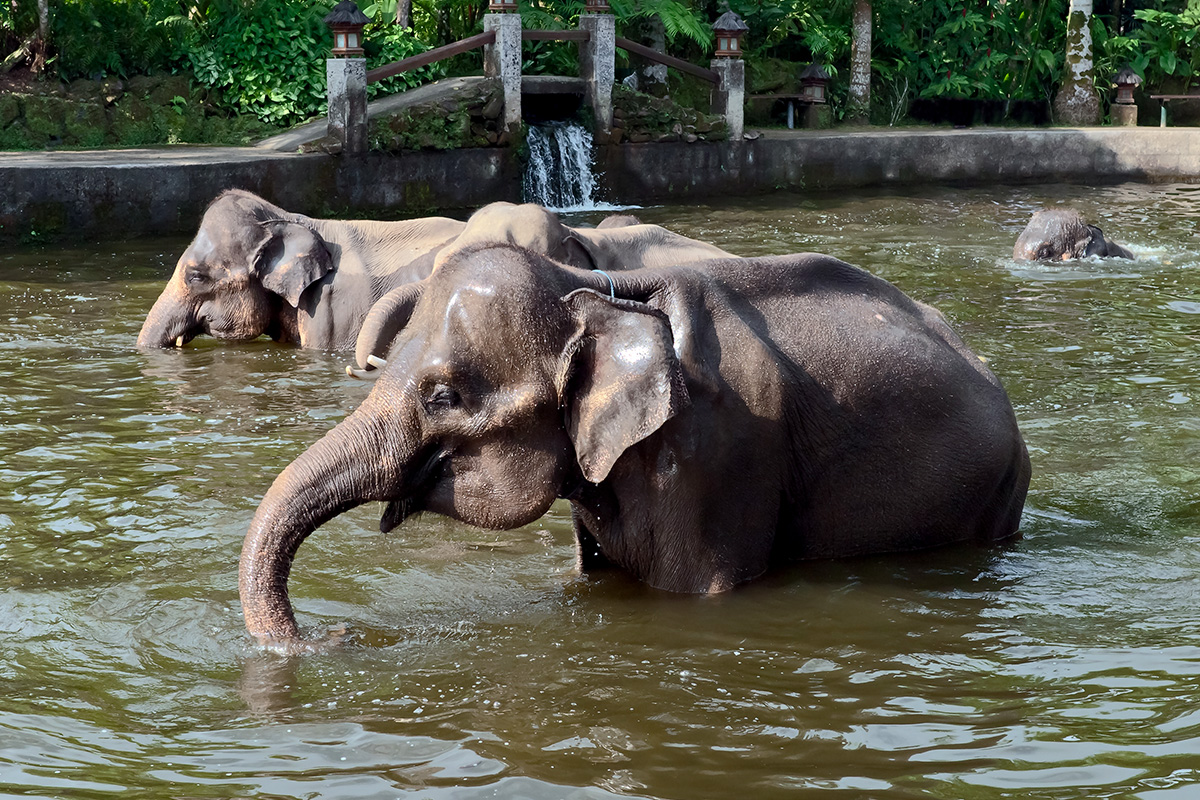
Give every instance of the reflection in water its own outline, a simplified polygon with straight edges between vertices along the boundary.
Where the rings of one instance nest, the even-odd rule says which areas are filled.
[[[723,597],[668,596],[618,575],[576,576],[565,505],[523,530],[485,533],[427,515],[386,536],[377,532],[380,507],[362,507],[325,526],[301,547],[291,585],[301,623],[318,632],[349,623],[354,643],[331,653],[289,659],[251,649],[242,629],[235,582],[241,539],[263,492],[283,466],[359,403],[369,387],[344,377],[345,355],[303,352],[263,341],[230,347],[202,338],[182,351],[136,352],[132,342],[185,242],[0,253],[0,587],[0,626],[7,652],[0,664],[0,783],[18,794],[53,796],[324,797],[657,797],[836,795],[873,798],[1132,797],[1172,800],[1200,791],[1200,608],[1200,412],[1198,187],[1129,185],[1092,189],[1064,186],[796,196],[640,210],[638,216],[746,255],[816,249],[867,267],[944,311],[1006,383],[1030,446],[1035,472],[1021,540],[997,549],[958,548],[913,556],[798,565]],[[1068,202],[1140,255],[1138,261],[1016,265],[1007,256],[1034,209]]]

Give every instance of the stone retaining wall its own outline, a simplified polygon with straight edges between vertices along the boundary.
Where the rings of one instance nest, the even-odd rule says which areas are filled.
[[[258,192],[287,209],[318,216],[398,218],[441,210],[472,209],[495,200],[520,200],[522,167],[514,149],[498,148],[351,157],[285,154],[250,148],[176,148],[158,150],[0,154],[0,244],[10,245],[33,237],[82,241],[193,232],[206,204],[223,189],[236,187]],[[1080,129],[827,132],[770,132],[754,142],[629,144],[603,148],[597,158],[611,201],[640,203],[697,197],[759,194],[773,191],[947,183],[1066,182],[1093,184],[1127,181],[1200,181],[1200,128],[1098,128]]]

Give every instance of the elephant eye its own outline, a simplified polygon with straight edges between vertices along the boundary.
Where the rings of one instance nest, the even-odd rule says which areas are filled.
[[[210,281],[210,277],[207,272],[198,266],[190,266],[185,272],[185,280],[187,284],[194,286],[202,285]]]
[[[425,401],[425,405],[428,410],[453,408],[460,405],[461,399],[457,391],[451,387],[444,384],[439,383],[429,392]]]

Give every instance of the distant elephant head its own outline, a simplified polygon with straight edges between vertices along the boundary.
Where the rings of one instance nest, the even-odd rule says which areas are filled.
[[[1019,261],[1053,261],[1085,258],[1093,256],[1108,257],[1134,258],[1132,252],[1118,244],[1106,239],[1100,228],[1087,224],[1080,213],[1072,209],[1044,209],[1035,213],[1019,237],[1014,247],[1013,258]]]
[[[634,215],[620,214],[613,214],[606,217],[597,225],[597,229],[606,229],[631,226],[642,224],[640,219]]]
[[[325,241],[302,217],[289,213],[248,192],[234,190],[223,193],[207,208],[196,236],[180,258],[173,275],[144,322],[138,338],[138,347],[167,347],[184,344],[203,332],[222,339],[251,340],[265,333],[277,339],[289,339],[284,303],[294,310],[305,290],[334,270],[334,261]]]
[[[580,480],[602,481],[623,450],[655,432],[687,399],[666,315],[639,302],[609,298],[598,274],[555,266],[527,250],[506,245],[463,250],[441,263],[425,281],[406,287],[394,314],[406,323],[387,368],[363,404],[278,476],[254,518],[242,552],[240,586],[244,613],[251,633],[264,642],[292,642],[299,636],[287,595],[288,572],[298,545],[317,527],[343,511],[372,500],[387,502],[380,528],[390,531],[415,512],[430,511],[484,528],[505,529],[533,522]]]

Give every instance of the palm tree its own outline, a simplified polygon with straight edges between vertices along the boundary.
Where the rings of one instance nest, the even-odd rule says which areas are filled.
[[[854,0],[852,23],[850,79],[848,105],[849,119],[863,125],[869,121],[871,84],[872,14],[872,5],[870,0]]]
[[[1100,101],[1094,84],[1093,72],[1094,64],[1090,25],[1093,8],[1093,0],[1070,0],[1067,19],[1066,50],[1063,81],[1054,100],[1054,110],[1056,121],[1070,125],[1098,125],[1101,121]]]

